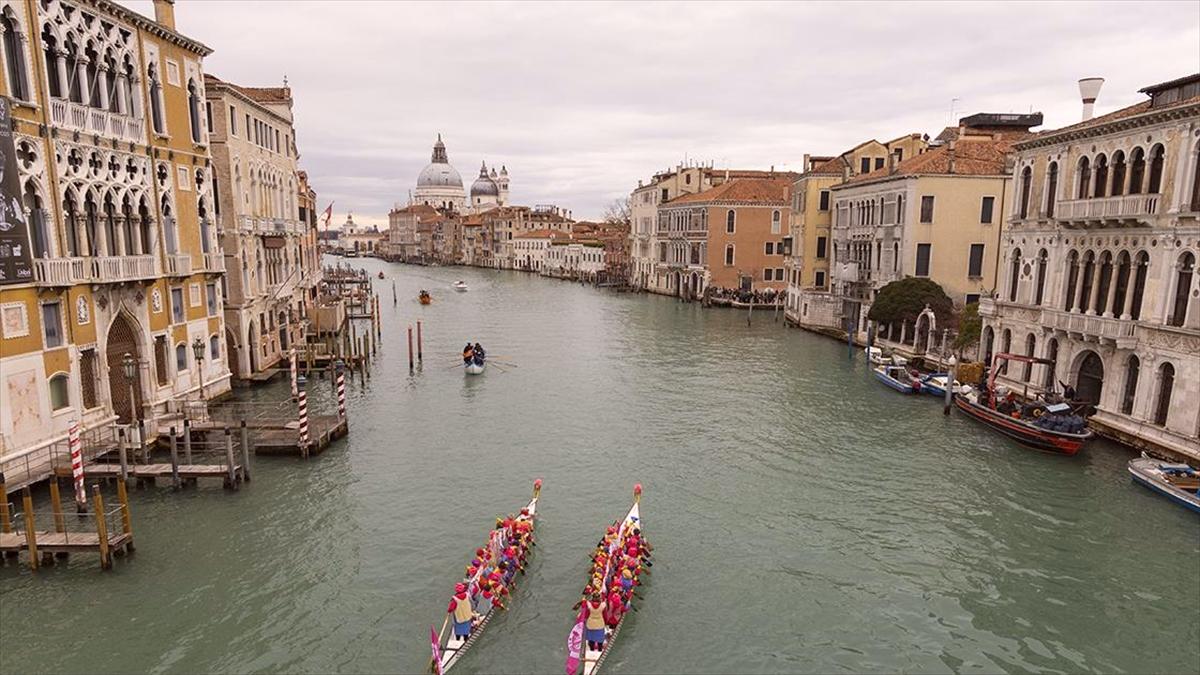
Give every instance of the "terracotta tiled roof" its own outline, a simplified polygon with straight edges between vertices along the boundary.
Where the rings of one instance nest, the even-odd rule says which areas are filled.
[[[814,167],[808,174],[818,174],[843,175],[844,169],[847,165],[843,158],[840,156],[828,160]]]
[[[1006,156],[1013,151],[1014,138],[994,140],[958,140],[953,151],[948,144],[936,147],[899,163],[891,171],[886,167],[853,177],[847,183],[852,184],[898,176],[931,175],[940,175],[944,174],[985,176],[1006,174],[1005,164]],[[950,170],[950,159],[954,159],[954,171]]]
[[[669,205],[695,203],[700,204],[707,203],[718,204],[747,203],[777,205],[787,205],[789,201],[789,191],[794,175],[790,174],[788,176],[774,179],[752,178],[735,179],[705,191],[681,196],[665,204]]]
[[[291,92],[290,87],[246,87],[225,81],[210,73],[205,73],[204,77],[206,86],[217,84],[226,86],[236,90],[254,101],[262,103],[269,103],[276,102],[285,103],[291,101]]]
[[[1151,111],[1150,105],[1151,101],[1147,100],[1138,103],[1086,121],[1081,122],[1061,128],[1044,132],[1045,135],[1076,131],[1109,123]],[[1200,101],[1200,96],[1196,96],[1167,105],[1160,106],[1154,110],[1166,110],[1181,106],[1194,104]]]
[[[434,207],[423,204],[415,204],[402,208],[391,211],[392,214],[411,214],[415,215],[419,218],[426,219],[437,217],[439,213]]]

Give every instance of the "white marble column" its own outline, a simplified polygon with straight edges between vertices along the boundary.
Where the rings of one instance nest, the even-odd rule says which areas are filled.
[[[108,111],[110,100],[108,90],[108,67],[102,64],[98,71],[98,82],[100,106],[102,110]]]

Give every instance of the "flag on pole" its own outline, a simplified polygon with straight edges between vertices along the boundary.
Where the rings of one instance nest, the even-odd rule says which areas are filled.
[[[582,649],[585,616],[587,611],[585,599],[584,605],[581,609],[575,624],[568,636],[567,643],[567,647],[568,655],[565,664],[565,671],[566,675],[575,675],[578,671]]]
[[[434,672],[438,675],[442,675],[443,671],[441,663],[439,644],[439,638],[437,633],[431,625],[431,639],[432,659],[434,668]]]
[[[326,228],[328,227],[329,223],[332,216],[332,207],[334,202],[330,202],[327,208],[323,213],[325,221]]]

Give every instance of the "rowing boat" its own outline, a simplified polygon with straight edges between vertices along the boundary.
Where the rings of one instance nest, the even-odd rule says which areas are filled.
[[[568,650],[569,656],[566,669],[568,673],[576,674],[581,660],[583,675],[596,675],[614,644],[629,613],[628,610],[622,614],[614,628],[605,627],[606,638],[602,649],[598,651],[591,648],[583,638],[583,630],[585,611],[581,611],[575,626],[568,638]],[[620,526],[620,535],[615,546],[610,548],[609,554],[624,547],[626,537],[635,527],[644,531],[640,513],[641,484],[634,486],[634,503]],[[578,658],[582,648],[582,659]],[[631,594],[629,601],[634,600]],[[610,583],[606,579],[606,586]]]
[[[471,375],[478,375],[483,373],[486,365],[486,359],[475,357],[471,361],[464,364],[466,374]]]
[[[440,675],[450,670],[458,661],[474,644],[487,627],[496,612],[497,607],[489,602],[487,611],[476,619],[467,638],[464,640],[455,635],[453,630],[447,631],[449,624],[449,615],[445,620],[440,631],[431,635],[431,646],[432,650],[431,669]],[[542,483],[541,479],[537,479],[534,484],[532,497],[526,508],[530,522],[535,526],[536,520],[536,510]],[[489,546],[496,552],[502,551],[509,543],[505,538],[503,530],[495,529],[489,534]],[[469,579],[464,579],[470,589],[475,589],[486,566],[480,565],[478,571]],[[473,606],[478,607],[477,600],[473,600]],[[519,516],[516,520],[521,520],[525,516]]]

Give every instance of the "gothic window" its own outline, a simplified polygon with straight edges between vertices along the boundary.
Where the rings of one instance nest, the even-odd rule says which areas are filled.
[[[178,252],[175,223],[170,204],[167,197],[164,194],[161,205],[162,219],[162,227],[164,236],[164,240],[167,254],[174,254]]]
[[[189,80],[188,87],[188,108],[192,142],[197,144],[201,143],[202,135],[200,111],[200,97],[197,85],[193,80]]]
[[[3,50],[6,67],[6,77],[12,97],[19,100],[26,101],[32,100],[27,74],[27,65],[24,52],[24,41],[21,27],[10,9],[6,8],[0,15],[0,31],[3,35]]]
[[[1157,144],[1152,149],[1150,153],[1150,158],[1149,177],[1147,191],[1148,194],[1156,194],[1160,192],[1164,165],[1164,149],[1161,144]]]
[[[1135,270],[1132,300],[1130,314],[1131,318],[1135,320],[1139,319],[1142,306],[1149,265],[1149,256],[1144,250],[1137,254],[1135,261]]]
[[[1161,426],[1165,426],[1168,418],[1174,382],[1175,370],[1172,364],[1168,362],[1162,364],[1159,369],[1159,382],[1156,411],[1155,412],[1154,423]]]
[[[1043,386],[1046,390],[1050,390],[1054,387],[1056,362],[1058,357],[1058,342],[1056,338],[1050,338],[1047,343],[1046,352],[1044,358],[1052,362],[1044,365],[1044,373]]]
[[[97,361],[95,349],[80,350],[80,372],[83,409],[96,408],[99,404],[96,388],[97,380]]]
[[[1192,181],[1190,195],[1190,211],[1195,212],[1200,211],[1200,143],[1197,144],[1193,152],[1192,163]]]
[[[725,250],[725,266],[731,266],[734,264],[734,260],[735,248],[733,244],[727,244]]]
[[[1179,259],[1177,266],[1177,277],[1174,301],[1170,318],[1168,322],[1171,326],[1180,327],[1184,325],[1186,317],[1195,264],[1195,256],[1190,252],[1185,252]]]
[[[1029,333],[1026,338],[1025,353],[1027,356],[1032,357],[1035,355],[1036,342],[1036,338],[1033,333]],[[1027,362],[1024,364],[1023,381],[1026,382],[1030,382],[1032,375],[1033,362]]]
[[[1085,312],[1089,306],[1090,302],[1092,298],[1091,293],[1093,288],[1095,267],[1095,254],[1090,251],[1085,254],[1082,275],[1079,308],[1080,312]]]
[[[1104,154],[1100,154],[1096,159],[1094,170],[1094,178],[1093,197],[1104,197],[1106,194],[1106,190],[1108,182],[1108,162],[1107,158]]]
[[[1110,195],[1115,196],[1121,196],[1124,192],[1124,185],[1126,173],[1125,153],[1119,150],[1114,153],[1112,158],[1111,183]]]
[[[1089,158],[1085,156],[1079,159],[1077,171],[1077,184],[1076,199],[1086,199],[1088,196],[1088,191],[1091,178],[1091,167]]]
[[[26,182],[24,193],[24,207],[29,214],[29,233],[33,256],[39,258],[45,258],[51,256],[51,240],[41,200],[35,189],[34,182],[31,180]]]
[[[1050,162],[1048,169],[1048,177],[1046,201],[1046,213],[1048,217],[1053,217],[1054,215],[1057,196],[1058,166],[1057,162]]]
[[[1096,314],[1100,315],[1104,314],[1107,308],[1107,301],[1112,279],[1113,266],[1111,253],[1106,251],[1101,255],[1099,269],[1099,281],[1097,287],[1095,306],[1095,310]]]
[[[156,64],[151,64],[148,71],[149,91],[151,110],[151,115],[152,125],[154,132],[161,135],[166,133],[165,124],[163,115],[162,88]]]
[[[97,214],[97,208],[92,194],[89,192],[86,196],[84,201],[85,223],[86,234],[88,242],[88,254],[92,256],[101,255],[102,248],[99,245],[99,226]],[[107,255],[107,250],[102,254]]]
[[[1143,191],[1143,180],[1145,172],[1145,154],[1143,149],[1139,147],[1134,149],[1131,154],[1130,167],[1130,173],[1128,194],[1141,194]]]
[[[1048,256],[1046,249],[1041,249],[1038,254],[1037,262],[1036,281],[1036,292],[1034,304],[1039,306],[1043,303],[1046,276],[1046,272]]]
[[[65,94],[57,63],[59,46],[56,38],[50,30],[50,25],[48,22],[44,27],[41,38],[44,52],[44,60],[49,88],[48,94],[53,97],[64,98]]]
[[[1029,206],[1032,181],[1032,168],[1027,166],[1022,170],[1019,200],[1019,217],[1023,219],[1028,217]],[[990,207],[986,220],[981,218],[981,222],[991,222]]]
[[[1067,264],[1068,269],[1067,284],[1064,305],[1064,310],[1069,311],[1074,307],[1075,293],[1078,281],[1079,268],[1078,259],[1078,253],[1073,250],[1069,253]]]
[[[1140,368],[1140,361],[1136,355],[1130,355],[1127,362],[1124,390],[1120,409],[1122,414],[1131,415],[1133,411]]]
[[[73,102],[80,103],[84,102],[83,94],[84,90],[79,68],[80,62],[79,48],[77,42],[73,37],[69,37],[67,44],[67,54],[66,59],[68,99]]]
[[[1114,298],[1112,310],[1113,315],[1119,317],[1123,315],[1128,287],[1130,272],[1130,257],[1128,251],[1123,251],[1118,255],[1115,282]]]
[[[1019,248],[1014,250],[1011,262],[1009,288],[1009,301],[1016,301],[1018,292],[1021,263],[1021,252]]]
[[[734,209],[730,209],[727,211],[726,224],[726,229],[727,233],[731,234],[735,232],[735,227],[736,215]]]
[[[84,83],[84,100],[90,107],[101,108],[100,89],[98,78],[99,61],[100,57],[93,44],[89,43],[85,49],[86,63],[84,70],[86,73],[86,80]]]

